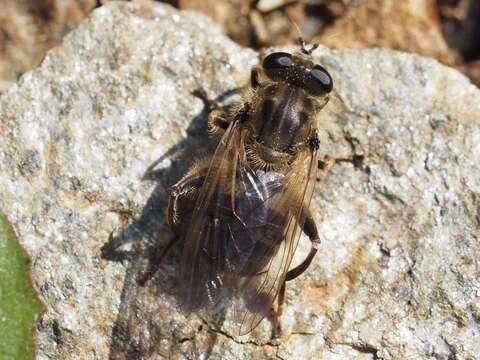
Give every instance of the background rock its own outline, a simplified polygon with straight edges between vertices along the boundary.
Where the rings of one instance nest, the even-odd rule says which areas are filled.
[[[270,342],[270,323],[266,319],[250,336],[239,338],[231,335],[226,324],[220,332],[194,314],[187,318],[178,312],[170,290],[175,287],[179,252],[174,252],[148,287],[140,288],[135,281],[144,271],[150,255],[166,244],[172,235],[164,224],[168,187],[176,181],[194,157],[210,148],[205,136],[206,110],[192,92],[201,87],[216,96],[247,82],[249,68],[259,60],[257,55],[230,42],[212,22],[194,13],[180,13],[165,5],[113,3],[101,8],[64,40],[62,46],[51,51],[39,69],[26,74],[0,98],[0,203],[32,259],[32,277],[48,309],[39,324],[36,339],[39,359],[69,359],[248,358],[395,359],[474,359],[480,352],[480,246],[478,237],[480,232],[480,92],[464,76],[431,60],[412,55],[384,50],[316,50],[315,57],[333,74],[337,96],[322,114],[322,152],[334,156],[363,156],[363,161],[337,163],[326,183],[317,190],[313,205],[323,238],[321,249],[308,273],[287,286],[287,306],[283,321],[285,335],[279,344]],[[309,243],[303,238],[297,257],[308,251]]]
[[[96,0],[39,0],[33,1],[25,0],[1,0],[0,5],[0,93],[6,90],[11,83],[17,80],[20,75],[38,65],[44,57],[46,51],[60,43],[64,35],[78,24],[96,5]]]
[[[313,40],[330,47],[341,48],[385,47],[414,53],[435,58],[448,65],[453,65],[459,62],[459,57],[453,49],[449,47],[442,35],[440,20],[432,0],[407,0],[403,1],[387,0],[366,0],[360,6],[339,19],[323,33],[318,36]]]

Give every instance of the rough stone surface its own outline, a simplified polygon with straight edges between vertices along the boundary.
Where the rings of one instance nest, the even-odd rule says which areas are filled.
[[[217,96],[247,81],[249,68],[259,60],[257,54],[232,44],[212,22],[195,13],[180,13],[167,6],[116,2],[101,8],[65,39],[62,46],[51,51],[39,68],[25,75],[0,98],[0,205],[14,225],[25,248],[32,258],[32,276],[47,309],[38,325],[36,337],[38,359],[201,359],[300,358],[338,359],[476,359],[480,353],[480,91],[461,74],[427,58],[385,50],[317,50],[314,55],[333,74],[337,95],[321,116],[322,153],[337,157],[363,156],[363,162],[338,162],[324,185],[318,188],[312,205],[323,239],[319,254],[306,274],[288,285],[283,338],[278,344],[269,340],[271,324],[267,319],[249,336],[234,337],[225,325],[220,331],[194,314],[187,317],[178,311],[170,290],[175,287],[179,253],[178,248],[165,262],[152,282],[143,289],[135,282],[143,272],[154,249],[164,246],[172,236],[165,224],[165,209],[169,185],[176,181],[194,157],[208,149],[205,133],[206,110],[192,92],[200,87]],[[302,238],[298,256],[308,251],[308,241]]]

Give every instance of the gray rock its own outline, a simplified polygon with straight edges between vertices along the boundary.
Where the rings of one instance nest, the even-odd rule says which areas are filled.
[[[312,205],[323,237],[320,253],[307,273],[287,286],[286,310],[283,318],[284,336],[279,343],[270,342],[271,323],[266,319],[250,336],[235,337],[226,326],[217,330],[210,322],[194,314],[187,317],[178,310],[171,290],[175,288],[180,251],[175,250],[146,288],[139,287],[136,280],[145,271],[149,256],[168,242],[171,236],[164,219],[169,186],[179,178],[193,158],[210,149],[205,134],[206,111],[201,101],[191,93],[201,87],[213,95],[223,94],[247,82],[250,68],[259,56],[228,41],[211,21],[195,13],[181,13],[162,5],[113,2],[98,10],[66,38],[62,46],[51,51],[39,68],[25,75],[0,98],[0,205],[14,224],[23,245],[32,258],[32,276],[47,309],[38,325],[36,337],[38,359],[138,359],[184,358],[239,359],[261,358],[374,359],[475,359],[480,353],[480,92],[464,76],[429,59],[387,50],[316,50],[315,57],[333,73],[337,95],[322,115],[322,153],[337,157],[354,157],[359,161],[337,163],[327,181],[317,191]],[[302,238],[295,261],[309,249],[308,240]]]

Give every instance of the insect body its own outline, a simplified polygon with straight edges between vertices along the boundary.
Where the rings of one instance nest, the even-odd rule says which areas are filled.
[[[310,54],[313,48],[308,50],[302,45],[302,51],[297,53],[274,52],[264,59],[262,65],[252,68],[251,84],[252,90],[238,110],[229,115],[218,107],[209,115],[209,125],[213,133],[222,135],[216,150],[210,158],[196,163],[179,182],[173,186],[168,209],[168,221],[173,230],[184,242],[180,272],[181,296],[184,308],[188,311],[203,309],[218,309],[231,303],[235,309],[235,318],[240,326],[240,334],[248,333],[270,312],[276,299],[279,303],[273,319],[280,317],[285,290],[285,283],[301,274],[310,264],[317,250],[319,236],[309,206],[317,176],[317,152],[319,142],[316,131],[316,115],[327,104],[333,81],[325,68],[312,62]],[[294,269],[288,270],[302,231],[311,239],[311,251],[305,260]]]

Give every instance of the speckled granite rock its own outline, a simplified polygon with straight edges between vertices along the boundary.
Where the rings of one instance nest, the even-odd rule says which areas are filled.
[[[323,114],[322,152],[335,156],[363,156],[363,161],[337,163],[326,183],[317,190],[313,205],[323,238],[320,252],[306,275],[288,285],[283,337],[280,343],[269,342],[271,324],[266,319],[249,337],[233,337],[227,326],[218,331],[194,314],[187,318],[177,310],[171,291],[175,286],[179,252],[174,252],[148,287],[140,288],[135,281],[143,272],[154,249],[165,245],[172,236],[164,222],[168,188],[179,177],[191,160],[209,148],[205,136],[205,108],[192,91],[202,87],[212,94],[222,94],[247,80],[250,66],[258,61],[258,56],[231,43],[212,22],[195,13],[178,13],[169,6],[113,2],[100,9],[64,40],[63,46],[50,52],[38,70],[26,74],[0,98],[0,206],[8,215],[33,262],[32,277],[48,309],[39,324],[36,336],[38,359],[135,359],[188,358],[235,359],[266,358],[299,359],[475,359],[480,353],[480,92],[465,77],[433,60],[386,50],[315,51],[315,57],[333,73],[339,100],[332,102]],[[303,238],[298,255],[308,251],[308,242]]]

